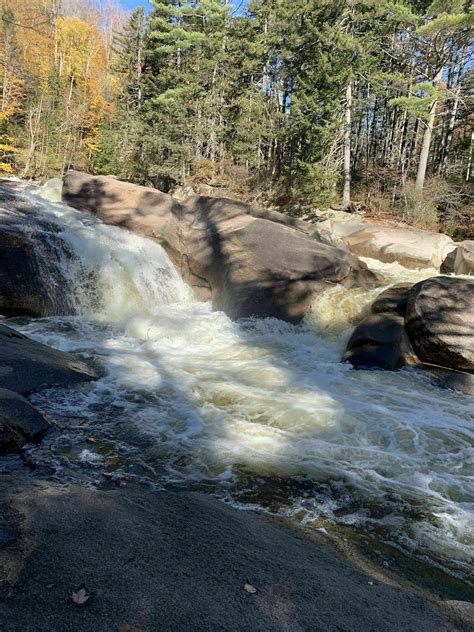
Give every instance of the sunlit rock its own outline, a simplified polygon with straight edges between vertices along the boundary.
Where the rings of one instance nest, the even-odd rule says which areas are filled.
[[[417,283],[411,290],[406,313],[406,330],[415,350],[422,361],[463,371],[474,372],[474,281],[456,277],[439,276]]]
[[[199,298],[212,300],[214,308],[225,312],[232,318],[249,316],[274,317],[292,321],[299,321],[320,292],[339,283],[347,287],[374,284],[375,278],[365,265],[347,251],[322,242],[311,225],[276,212],[257,209],[233,200],[195,196],[182,203],[154,189],[142,187],[103,176],[95,177],[71,170],[64,178],[63,200],[76,208],[93,212],[105,222],[120,226],[157,240],[165,249],[180,271],[182,276],[194,289]]]

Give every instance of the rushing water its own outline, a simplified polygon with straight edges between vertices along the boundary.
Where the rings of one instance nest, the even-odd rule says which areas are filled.
[[[354,322],[381,289],[369,290],[334,288],[317,300],[303,325],[294,326],[274,319],[233,321],[194,299],[159,245],[54,202],[54,186],[42,191],[30,186],[23,193],[51,229],[52,240],[47,240],[74,315],[31,320],[12,320],[12,324],[39,341],[95,359],[105,368],[103,378],[73,390],[51,389],[35,395],[32,401],[60,425],[41,446],[29,450],[29,460],[51,469],[56,476],[92,484],[129,478],[164,487],[206,489],[241,507],[261,507],[289,514],[316,525],[338,523],[377,532],[384,540],[463,575],[469,575],[474,552],[474,410],[472,398],[432,386],[426,378],[409,369],[398,372],[356,371],[339,361]],[[402,281],[415,281],[437,274],[434,270],[415,271],[367,261],[389,284]]]

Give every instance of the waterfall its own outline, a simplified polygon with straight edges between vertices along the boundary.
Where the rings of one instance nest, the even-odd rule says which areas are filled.
[[[354,321],[380,290],[334,288],[321,295],[302,324],[295,326],[274,319],[231,321],[222,313],[213,312],[209,304],[195,301],[160,245],[60,204],[54,183],[43,190],[25,186],[22,195],[33,209],[27,229],[36,235],[44,282],[55,288],[59,316],[17,323],[24,333],[63,350],[79,352],[102,363],[105,377],[75,390],[53,389],[34,395],[33,402],[62,428],[46,444],[31,450],[30,459],[54,469],[58,475],[97,485],[102,473],[115,479],[130,478],[161,486],[209,490],[237,506],[254,506],[286,514],[327,529],[339,524],[355,527],[455,573],[468,574],[474,551],[474,414],[471,398],[434,387],[425,377],[409,369],[397,372],[355,371],[339,361]],[[367,261],[387,282],[416,281],[436,274],[434,270],[407,270],[398,265]]]
[[[92,317],[109,322],[123,322],[134,316],[152,314],[155,306],[192,300],[190,291],[160,245],[118,228],[107,226],[92,216],[77,211],[57,202],[60,180],[48,182],[42,189],[27,187],[23,195],[31,204],[31,208],[17,216],[17,226],[35,245],[35,257],[41,279],[54,303],[56,315],[74,314],[85,317]]]

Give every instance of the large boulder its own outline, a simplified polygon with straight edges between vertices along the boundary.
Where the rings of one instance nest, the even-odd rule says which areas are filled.
[[[373,275],[349,253],[311,238],[301,230],[283,221],[270,221],[262,214],[250,213],[247,205],[225,199],[201,197],[193,197],[185,203],[187,221],[184,241],[189,254],[188,265],[191,276],[206,279],[210,284],[213,306],[224,311],[232,318],[254,315],[259,316],[272,316],[295,322],[302,317],[317,294],[326,288],[339,283],[348,286],[373,282]]]
[[[32,340],[8,326],[0,324],[0,388],[11,390],[24,395],[42,388],[52,386],[67,386],[97,378],[97,371],[68,353],[54,349]]]
[[[276,212],[256,209],[246,204],[222,198],[194,196],[182,203],[158,191],[124,182],[109,176],[94,177],[75,171],[69,171],[64,178],[63,200],[76,208],[93,212],[104,222],[121,226],[158,241],[165,249],[185,279],[202,299],[211,299],[215,309],[223,310],[232,318],[251,316],[271,316],[293,321],[299,320],[317,295],[324,289],[339,283],[348,286],[374,283],[375,276],[349,252],[324,243],[315,235],[311,225]]]
[[[6,389],[0,388],[0,452],[15,450],[22,447],[25,443],[38,442],[44,435],[50,427],[49,423],[34,406],[33,406],[23,397],[17,393]]]
[[[63,201],[77,209],[94,213],[105,223],[119,226],[145,236],[154,238],[163,245],[177,265],[181,264],[182,252],[180,223],[182,219],[183,211],[181,204],[170,196],[152,188],[144,187],[121,181],[112,176],[95,176],[72,170],[65,175],[63,182],[62,197]]]
[[[321,224],[321,228],[332,233],[346,243],[352,253],[361,256],[373,258],[388,263],[396,262],[408,268],[434,268],[439,270],[447,256],[456,246],[452,239],[444,234],[408,228],[395,228],[379,226],[357,218],[353,221],[324,220]]]
[[[417,283],[410,292],[405,319],[407,332],[414,349],[421,360],[428,363],[463,371],[474,372],[474,281],[456,277],[440,276]]]

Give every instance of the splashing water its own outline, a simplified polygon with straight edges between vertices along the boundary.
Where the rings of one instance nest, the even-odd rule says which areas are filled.
[[[57,253],[57,264],[72,296],[75,316],[34,320],[20,326],[25,333],[47,344],[98,359],[105,367],[105,377],[72,392],[54,388],[34,396],[35,404],[62,424],[62,431],[29,456],[67,476],[86,472],[92,482],[100,481],[100,475],[137,477],[160,485],[209,489],[241,506],[244,501],[300,516],[306,522],[321,520],[380,531],[384,539],[467,576],[474,552],[474,411],[472,398],[436,388],[416,372],[355,371],[339,362],[353,323],[381,290],[335,288],[320,296],[302,325],[295,326],[273,319],[232,321],[206,304],[195,301],[159,245],[61,205],[43,200],[38,189],[31,187],[23,193],[55,228],[55,248],[61,240],[68,257]],[[407,270],[398,265],[365,260],[388,282],[417,281],[437,274],[435,270]]]

